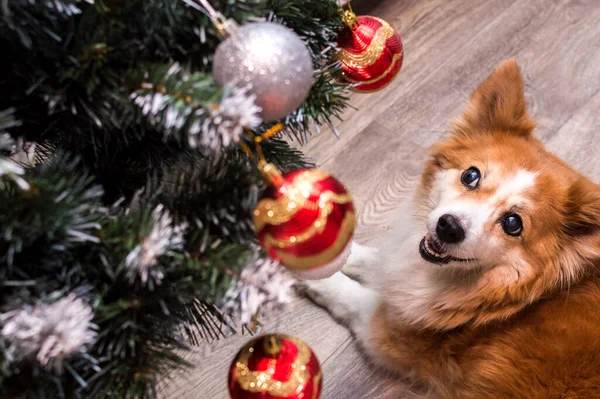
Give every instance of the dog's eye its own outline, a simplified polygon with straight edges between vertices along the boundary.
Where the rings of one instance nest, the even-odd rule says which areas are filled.
[[[462,173],[461,180],[464,185],[469,189],[473,189],[477,188],[478,185],[480,180],[481,175],[479,170],[475,167],[470,167]]]
[[[518,236],[522,233],[523,229],[523,223],[521,218],[518,214],[509,214],[505,215],[503,221],[502,219],[502,224],[504,232],[509,235],[514,236]]]

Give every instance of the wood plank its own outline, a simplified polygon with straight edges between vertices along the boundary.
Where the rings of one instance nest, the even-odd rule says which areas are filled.
[[[516,55],[521,63],[525,73],[527,97],[534,117],[538,123],[537,136],[543,139],[550,137],[580,108],[600,89],[600,4],[594,0],[561,1],[548,16],[544,24],[537,29],[529,29],[528,35],[529,45]]]
[[[600,66],[600,30],[597,25],[600,18],[600,7],[592,1],[518,1],[502,14],[494,23],[489,25],[467,45],[468,50],[450,57],[436,78],[428,80],[412,90],[419,95],[405,95],[382,114],[382,123],[390,129],[401,127],[416,133],[429,130],[442,132],[450,119],[459,114],[471,91],[502,61],[515,56],[523,69],[526,82],[526,92],[532,113],[540,125],[539,134],[543,136],[561,126],[571,113],[583,105],[600,87],[600,82],[597,78]],[[427,135],[423,144],[428,146],[439,139],[439,135]]]
[[[478,35],[471,37],[465,48],[449,57],[430,78],[414,83],[412,87],[401,87],[404,91],[399,100],[389,106],[381,116],[381,123],[393,130],[408,130],[417,135],[424,131],[432,131],[437,134],[421,134],[423,146],[428,147],[440,139],[452,119],[460,114],[472,90],[491,73],[494,67],[504,60],[516,55],[530,44],[531,31],[542,29],[549,22],[556,9],[556,1],[541,0],[537,1],[521,0],[505,11],[492,23],[487,25]]]
[[[405,54],[404,64],[398,77],[384,90],[369,94],[352,94],[352,103],[359,111],[348,109],[343,115],[342,121],[335,125],[342,134],[339,140],[328,130],[324,130],[310,141],[304,148],[319,164],[323,164],[348,145],[350,141],[371,123],[377,120],[381,121],[383,112],[397,100],[404,101],[411,96],[417,102],[420,94],[416,88],[430,76],[444,72],[441,67],[450,57],[470,52],[462,49],[481,31],[485,29],[496,17],[513,4],[514,0],[496,1],[492,0],[478,1],[474,0],[462,1],[433,0],[427,1],[412,0],[388,1],[383,2],[368,14],[384,18],[397,30],[403,39]]]
[[[411,195],[420,175],[425,157],[426,150],[413,143],[415,138],[410,137],[410,132],[394,131],[374,122],[351,140],[347,146],[322,167],[331,171],[349,188],[358,211],[359,222],[355,237],[362,244],[377,246],[378,239],[388,230],[396,215],[398,204]]]
[[[373,365],[366,363],[364,356],[359,350],[354,342],[350,339],[344,346],[338,349],[326,363],[323,368],[324,374],[324,387],[322,395],[322,399],[350,399],[355,398],[376,399],[401,399],[406,398],[408,383],[398,380],[396,376],[387,375]],[[335,376],[345,376],[341,378]]]
[[[584,106],[580,109],[555,133],[546,138],[546,143],[547,149],[555,153],[579,171],[589,177],[597,183],[600,183],[600,119],[599,115],[600,105],[600,91]],[[594,78],[600,77],[600,74]]]

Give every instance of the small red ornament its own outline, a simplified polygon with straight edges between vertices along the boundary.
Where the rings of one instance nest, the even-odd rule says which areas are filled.
[[[240,350],[234,359],[230,368],[229,379],[229,391],[232,399],[319,399],[322,386],[322,373],[318,359],[307,344],[300,340],[289,336],[277,334],[270,334],[253,339]]]
[[[261,169],[271,184],[259,202],[254,212],[254,226],[260,242],[269,257],[278,261],[301,277],[308,279],[318,279],[327,277],[340,270],[349,250],[348,244],[355,230],[356,218],[351,196],[342,183],[324,171],[317,169],[304,169],[281,175],[273,164],[262,164]]]
[[[355,16],[351,9],[344,11],[343,18],[347,26],[340,34],[338,38],[338,44],[340,50],[335,59],[341,62],[343,78],[354,85],[354,90],[358,92],[372,92],[380,90],[387,86],[397,75],[401,68],[403,60],[403,46],[399,34],[385,21],[379,18],[371,16]]]

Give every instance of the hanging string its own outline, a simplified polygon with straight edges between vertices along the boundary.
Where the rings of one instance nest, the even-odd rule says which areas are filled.
[[[266,182],[272,186],[279,187],[284,181],[281,173],[275,165],[267,162],[261,147],[261,143],[265,140],[277,134],[283,129],[283,125],[281,123],[277,123],[261,135],[256,135],[247,129],[247,133],[252,140],[256,151],[256,156],[247,145],[241,142],[239,144],[242,149],[248,156],[250,158],[257,163],[257,166]]]
[[[217,12],[207,0],[195,0],[198,2],[202,5],[212,19],[218,19],[221,14]]]
[[[212,6],[207,0],[181,0],[190,6],[208,16],[211,20],[214,25],[217,29],[222,40],[232,34],[237,27],[237,23],[232,19],[228,19],[222,14],[216,10]]]
[[[262,142],[272,137],[278,133],[283,129],[283,124],[277,123],[261,135],[256,135],[251,131],[247,129],[247,133],[252,140],[254,144],[256,151],[256,156],[252,151],[246,144],[240,142],[239,144],[242,149],[249,157],[255,161],[260,165],[266,163],[266,160],[263,153],[261,145]]]

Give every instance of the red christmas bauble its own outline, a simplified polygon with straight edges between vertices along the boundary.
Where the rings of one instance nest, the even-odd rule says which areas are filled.
[[[354,85],[354,90],[360,92],[372,92],[380,90],[387,86],[397,75],[401,68],[403,60],[403,46],[399,34],[385,21],[379,18],[371,16],[356,16],[350,11],[345,11],[344,20],[348,26],[341,32],[338,38],[338,44],[340,51],[335,58],[341,63],[343,78]]]
[[[289,336],[276,334],[270,334],[253,339],[240,350],[234,359],[230,369],[229,378],[229,391],[232,399],[319,399],[322,386],[322,373],[318,359],[307,344],[300,340]]]
[[[267,163],[262,169],[271,184],[254,210],[254,224],[259,241],[269,257],[278,261],[293,271],[299,272],[301,277],[309,279],[325,278],[340,269],[343,264],[339,259],[345,257],[346,249],[355,229],[356,217],[351,197],[344,185],[328,173],[318,169],[304,169],[281,175],[273,165]]]

